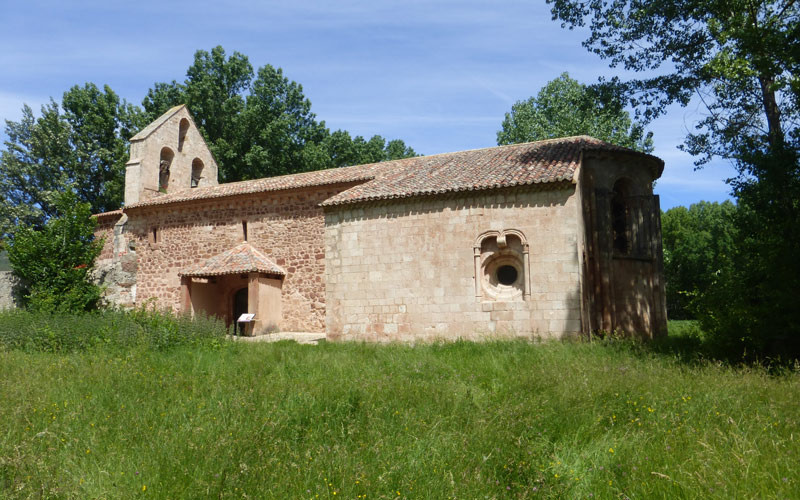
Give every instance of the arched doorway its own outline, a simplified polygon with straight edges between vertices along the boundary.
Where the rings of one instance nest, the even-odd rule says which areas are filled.
[[[248,288],[244,287],[236,291],[233,297],[233,322],[235,323],[237,332],[240,335],[244,333],[245,323],[238,323],[237,321],[242,314],[248,313]]]

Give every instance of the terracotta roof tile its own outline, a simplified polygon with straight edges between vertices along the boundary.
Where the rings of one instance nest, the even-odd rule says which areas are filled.
[[[122,209],[119,209],[111,211],[95,214],[91,216],[98,218],[103,218],[113,216],[122,215],[123,211]]]
[[[392,168],[382,170],[375,179],[342,192],[326,200],[322,205],[327,206],[374,200],[401,198],[413,196],[557,182],[574,182],[575,173],[584,151],[614,151],[632,153],[657,159],[651,156],[585,136],[571,137],[452,153],[387,162]]]
[[[203,277],[254,272],[259,272],[271,275],[285,276],[286,272],[262,253],[246,242],[244,242],[231,249],[210,258],[204,262],[179,272],[180,276],[195,277]]]
[[[203,188],[186,189],[163,195],[125,207],[126,209],[224,197],[342,183],[364,182],[328,199],[322,205],[327,206],[366,201],[524,185],[564,182],[574,182],[574,176],[580,162],[582,153],[589,151],[612,151],[640,155],[664,165],[659,158],[585,136],[564,138],[411,158],[238,182]]]
[[[220,184],[216,186],[197,188],[189,188],[157,196],[153,198],[126,206],[124,209],[160,205],[195,200],[211,199],[246,194],[286,190],[316,186],[363,181],[375,178],[375,172],[379,170],[383,164],[364,165],[323,170],[244,181]]]

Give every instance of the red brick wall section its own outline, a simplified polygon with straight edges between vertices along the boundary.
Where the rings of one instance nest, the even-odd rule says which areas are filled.
[[[128,238],[135,243],[138,260],[137,289],[137,305],[153,301],[156,306],[179,310],[181,297],[179,271],[229,249],[242,241],[242,221],[247,221],[248,242],[286,270],[282,291],[282,321],[278,326],[283,331],[325,332],[325,289],[324,214],[317,204],[350,186],[339,186],[264,194],[170,206],[128,210]],[[151,243],[153,227],[157,230],[156,243]]]

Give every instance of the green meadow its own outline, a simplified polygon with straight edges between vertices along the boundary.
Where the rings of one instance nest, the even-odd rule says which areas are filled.
[[[309,499],[488,498],[798,498],[800,494],[800,375],[797,370],[725,365],[679,350],[697,330],[675,322],[672,343],[652,346],[626,341],[528,343],[520,341],[418,345],[243,343],[225,341],[218,323],[194,323],[143,313],[136,319],[116,312],[85,319],[43,318],[23,313],[4,313],[0,315],[0,498],[305,498]]]

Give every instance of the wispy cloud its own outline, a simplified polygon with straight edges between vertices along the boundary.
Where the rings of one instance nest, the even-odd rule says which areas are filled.
[[[402,138],[419,152],[432,153],[493,145],[503,116],[515,101],[535,95],[544,84],[564,71],[585,84],[618,72],[580,46],[587,32],[563,30],[551,18],[547,4],[528,0],[489,2],[482,0],[345,0],[324,3],[317,0],[226,0],[139,0],[136,4],[98,0],[75,2],[32,0],[4,5],[0,35],[0,118],[18,119],[23,101],[37,110],[51,96],[58,99],[67,88],[89,81],[109,85],[128,101],[138,103],[155,81],[182,80],[196,50],[222,44],[229,54],[236,50],[247,55],[255,67],[270,63],[284,68],[286,76],[302,83],[318,117],[334,128],[346,128],[354,134]],[[695,109],[676,109],[652,124],[658,153],[667,163],[664,179],[658,183],[664,200],[672,199],[687,203],[712,191],[723,197],[728,190],[721,180],[731,175],[710,169],[694,173],[691,157],[675,149],[697,116]]]

